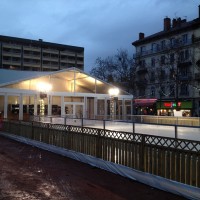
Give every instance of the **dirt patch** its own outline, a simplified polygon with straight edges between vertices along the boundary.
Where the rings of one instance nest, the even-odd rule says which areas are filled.
[[[180,200],[185,198],[162,191],[153,188],[128,179],[88,165],[71,159],[42,150],[37,148],[14,141],[0,136],[0,199],[7,200],[50,200],[48,199],[57,200],[117,200],[133,199],[136,200],[153,200],[157,199],[168,200]]]

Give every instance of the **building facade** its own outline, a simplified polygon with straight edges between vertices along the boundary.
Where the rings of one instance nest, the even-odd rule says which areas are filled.
[[[198,18],[187,22],[187,20],[179,18],[170,20],[167,16],[164,20],[164,26],[163,30],[147,37],[145,37],[144,33],[139,33],[139,39],[133,42],[132,45],[135,46],[136,50],[134,57],[136,64],[136,77],[135,81],[136,89],[135,97],[139,99],[156,99],[154,106],[156,110],[155,114],[161,115],[184,116],[200,116],[200,6],[199,9],[199,14]],[[142,108],[138,103],[135,108],[138,111],[144,110],[148,111],[148,103]]]
[[[54,71],[68,68],[75,67],[79,69],[84,70],[84,47],[78,47],[60,44],[45,42],[41,39],[37,40],[24,39],[20,38],[5,36],[0,36],[0,68],[7,69],[21,70],[36,71]]]

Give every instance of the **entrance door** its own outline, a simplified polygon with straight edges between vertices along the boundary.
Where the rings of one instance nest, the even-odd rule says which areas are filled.
[[[70,103],[65,103],[65,115],[69,116],[69,118],[82,118],[84,116],[83,113],[84,107],[84,103],[74,102],[68,102]]]
[[[83,105],[75,105],[75,114],[77,118],[82,118],[83,116]]]

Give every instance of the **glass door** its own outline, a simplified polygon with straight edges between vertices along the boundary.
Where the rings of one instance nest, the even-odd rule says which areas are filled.
[[[69,117],[70,118],[82,118],[84,115],[83,111],[84,109],[84,103],[75,102],[71,102],[69,103],[65,103],[65,115]]]

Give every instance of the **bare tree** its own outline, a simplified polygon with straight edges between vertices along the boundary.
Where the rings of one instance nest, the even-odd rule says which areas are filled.
[[[96,60],[95,65],[96,66],[92,68],[90,72],[90,74],[98,78],[107,82],[113,82],[114,80],[113,81],[114,73],[113,74],[114,66],[113,59],[112,57],[108,57],[105,59],[103,59],[99,57]]]
[[[127,91],[131,93],[133,91],[134,85],[135,65],[132,58],[129,56],[127,51],[122,49],[121,49],[117,51],[117,54],[112,57],[108,57],[104,59],[98,58],[96,60],[96,64],[94,68],[90,71],[90,74],[95,76],[103,80],[111,83],[117,86],[122,88]]]

